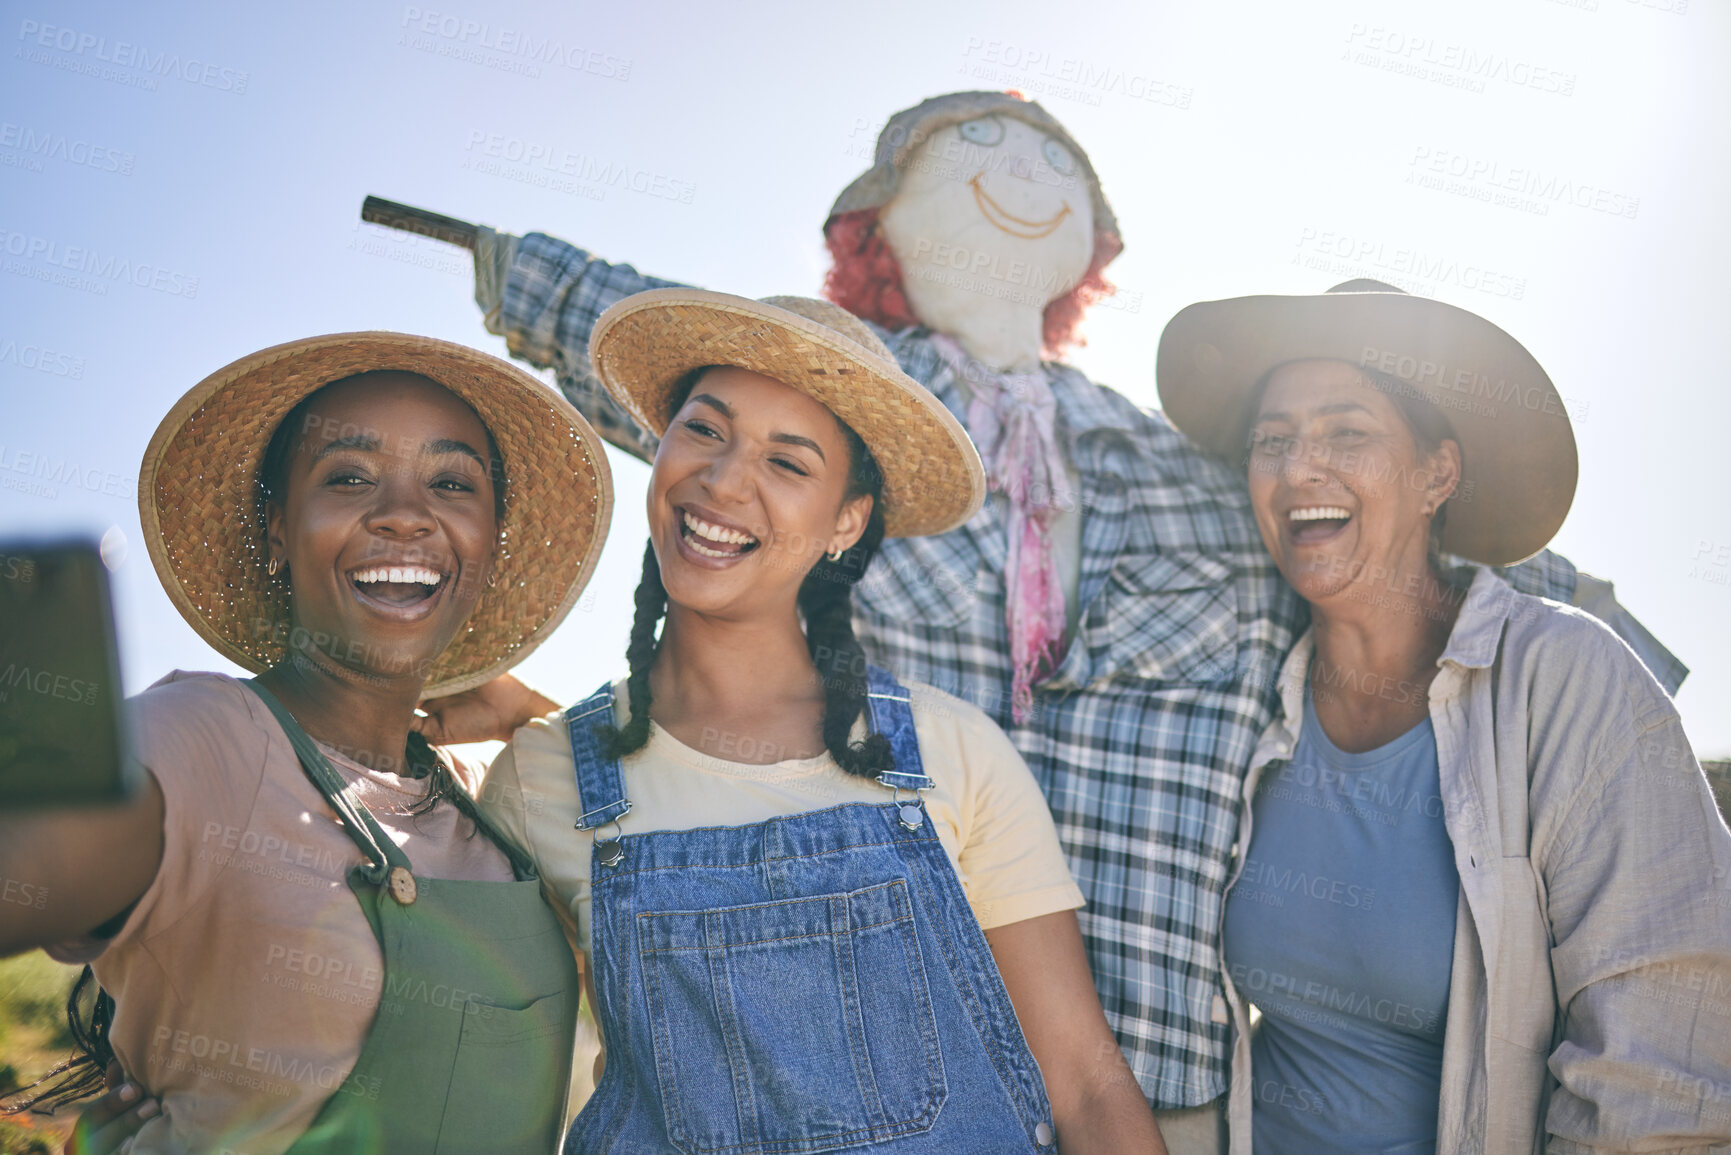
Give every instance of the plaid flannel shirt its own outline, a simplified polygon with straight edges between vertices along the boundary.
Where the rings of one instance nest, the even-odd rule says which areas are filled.
[[[967,525],[938,537],[889,540],[855,592],[856,629],[873,660],[903,678],[927,683],[978,704],[1009,734],[1045,790],[1070,867],[1089,904],[1078,913],[1101,1002],[1137,1078],[1155,1108],[1182,1108],[1210,1102],[1227,1091],[1230,1030],[1217,959],[1219,917],[1237,839],[1243,785],[1258,739],[1274,714],[1281,663],[1308,619],[1305,605],[1281,579],[1260,538],[1239,473],[1196,449],[1157,412],[1144,411],[1065,364],[1047,364],[1060,415],[1060,438],[1079,477],[1083,518],[1079,624],[1060,667],[1036,687],[1035,709],[1023,725],[1012,722],[1003,575],[1007,546],[1003,499],[995,495]],[[630,293],[671,285],[539,233],[519,241],[494,327],[517,357],[556,371],[562,390],[608,440],[639,457],[652,457],[656,441],[615,406],[588,365],[588,333],[604,308]],[[906,371],[965,421],[965,408],[952,375],[922,328],[881,334]],[[1503,573],[1518,590],[1569,602],[1576,571],[1564,558],[1547,553]]]

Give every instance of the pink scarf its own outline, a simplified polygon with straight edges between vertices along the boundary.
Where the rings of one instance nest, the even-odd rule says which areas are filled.
[[[1073,508],[1073,494],[1055,438],[1056,401],[1043,370],[1027,373],[997,373],[969,356],[953,339],[934,333],[933,345],[970,393],[966,425],[982,456],[990,491],[1004,494],[1011,505],[1006,568],[1006,614],[1013,666],[1012,718],[1020,724],[1032,711],[1032,683],[1050,674],[1061,658],[1066,620],[1064,595],[1049,529],[1058,512]]]

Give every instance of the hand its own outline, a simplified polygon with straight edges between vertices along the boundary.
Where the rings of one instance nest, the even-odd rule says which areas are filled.
[[[147,1120],[160,1113],[160,1102],[154,1098],[141,1098],[142,1092],[138,1085],[128,1080],[119,1062],[115,1061],[106,1070],[106,1082],[109,1090],[83,1110],[64,1149],[64,1155],[109,1155],[120,1150],[125,1141],[136,1135]]]
[[[512,675],[504,674],[470,691],[423,701],[420,708],[426,713],[413,719],[412,727],[424,735],[430,743],[440,746],[496,740],[508,742],[517,729],[535,718],[557,709],[558,704],[528,687]]]

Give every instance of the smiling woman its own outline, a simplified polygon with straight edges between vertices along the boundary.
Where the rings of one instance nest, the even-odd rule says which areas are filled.
[[[147,783],[134,804],[114,812],[8,817],[0,834],[0,874],[16,860],[57,881],[51,905],[0,911],[0,952],[42,944],[63,960],[86,962],[102,985],[85,1074],[116,1058],[132,1081],[133,1152],[547,1150],[557,1139],[578,996],[574,959],[527,856],[476,807],[477,769],[438,755],[410,727],[423,692],[485,681],[531,650],[565,615],[594,567],[610,512],[610,480],[594,433],[562,399],[509,365],[454,344],[376,332],[315,338],[260,352],[222,369],[186,395],[156,431],[141,471],[141,511],[159,576],[190,624],[256,679],[175,672],[129,703]],[[485,1097],[498,1114],[459,1107],[451,1090]],[[47,1097],[64,1101],[91,1085],[88,1077]]]
[[[1252,761],[1220,941],[1234,1028],[1231,1150],[1408,1152],[1699,1149],[1731,1137],[1726,1121],[1654,1088],[1731,1082],[1731,1019],[1703,993],[1731,984],[1731,918],[1705,899],[1731,866],[1731,843],[1669,697],[1632,650],[1595,617],[1511,590],[1491,570],[1542,550],[1569,511],[1578,465],[1568,417],[1545,370],[1512,336],[1471,312],[1364,281],[1314,297],[1257,297],[1192,305],[1172,320],[1162,340],[1158,380],[1168,414],[1203,446],[1243,462],[1258,530],[1282,575],[1309,605],[1311,621],[1275,681],[1280,703]],[[1481,381],[1536,404],[1449,406],[1455,385]]]
[[[1080,902],[1036,782],[1004,734],[976,707],[869,665],[852,627],[851,592],[886,537],[946,532],[975,515],[985,494],[982,464],[954,415],[899,368],[867,325],[831,303],[787,296],[755,301],[701,290],[663,289],[620,300],[596,324],[594,367],[615,400],[660,438],[647,495],[649,533],[625,680],[522,728],[488,771],[487,812],[531,849],[578,932],[608,1050],[601,1077],[568,1138],[569,1151],[725,1150],[747,1155],[792,1151],[1032,1151],[1161,1152],[1153,1116],[1123,1064],[1092,986],[1074,910]]]

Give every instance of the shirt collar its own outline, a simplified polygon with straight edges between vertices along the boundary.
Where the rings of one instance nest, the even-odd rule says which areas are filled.
[[[1504,626],[1517,593],[1488,567],[1476,565],[1467,567],[1474,574],[1442,655],[1437,659],[1440,667],[1452,665],[1466,669],[1487,668],[1494,663]],[[1314,654],[1314,626],[1299,638],[1281,666],[1277,688],[1282,711],[1272,724],[1292,743],[1296,741],[1298,727],[1302,724],[1304,695],[1309,666]]]
[[[1480,565],[1468,566],[1474,575],[1438,665],[1452,664],[1469,669],[1490,667],[1494,662],[1503,632],[1517,593],[1490,568]]]

